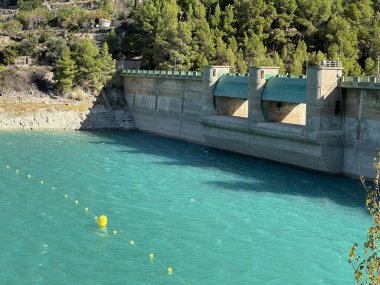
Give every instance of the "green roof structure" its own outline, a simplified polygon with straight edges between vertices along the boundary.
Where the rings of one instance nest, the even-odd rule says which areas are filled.
[[[281,102],[294,103],[306,103],[306,91],[307,79],[303,78],[289,78],[271,77],[267,82],[263,94],[262,100],[269,101]]]
[[[234,98],[247,99],[248,101],[248,89],[249,77],[247,76],[239,76],[223,75],[218,81],[216,87],[214,91],[214,96],[230,97]]]

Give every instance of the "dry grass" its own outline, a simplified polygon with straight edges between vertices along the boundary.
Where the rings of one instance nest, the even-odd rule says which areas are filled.
[[[37,113],[43,111],[52,112],[63,111],[68,112],[66,111],[86,112],[90,108],[91,108],[93,103],[89,101],[83,101],[79,104],[78,101],[67,100],[58,102],[59,103],[53,102],[37,102],[21,100],[19,101],[13,99],[9,100],[2,98],[0,101],[0,111],[3,112],[20,116]]]

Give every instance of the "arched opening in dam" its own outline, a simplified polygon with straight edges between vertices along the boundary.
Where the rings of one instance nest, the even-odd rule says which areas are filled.
[[[217,115],[226,116],[231,116],[243,118],[248,118],[248,114],[249,110],[248,105],[248,98],[249,90],[248,92],[249,77],[246,75],[228,74],[221,76],[216,85],[214,92],[215,101],[214,103],[215,111]]]

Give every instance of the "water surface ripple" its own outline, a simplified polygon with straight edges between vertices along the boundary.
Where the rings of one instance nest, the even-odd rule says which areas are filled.
[[[347,262],[348,252],[354,241],[362,242],[371,219],[364,209],[364,192],[356,180],[313,173],[171,139],[158,137],[139,132],[0,132],[0,201],[1,219],[0,242],[2,246],[0,257],[0,284],[109,284],[158,285],[182,284],[176,276],[167,276],[166,269],[128,244],[130,239],[149,252],[153,252],[165,265],[170,266],[190,285],[234,284],[281,285],[354,284],[352,271]],[[102,232],[96,225],[92,216],[70,200],[49,189],[52,184],[97,215],[106,214],[110,220],[106,232]],[[117,229],[120,234],[113,236],[112,229]],[[38,180],[45,180],[45,185],[38,184]],[[33,179],[27,179],[26,174],[31,174]]]

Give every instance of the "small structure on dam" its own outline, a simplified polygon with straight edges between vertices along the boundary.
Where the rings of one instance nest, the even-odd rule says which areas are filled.
[[[251,67],[248,74],[231,74],[227,66],[205,66],[202,72],[125,70],[120,74],[124,87],[125,97],[138,129],[158,134],[186,140],[240,153],[333,174],[360,175],[373,176],[372,166],[373,158],[380,143],[380,85],[374,77],[366,79],[341,76],[343,69],[340,62],[324,62],[318,67],[311,67],[307,69],[306,77],[279,76],[279,67]]]

